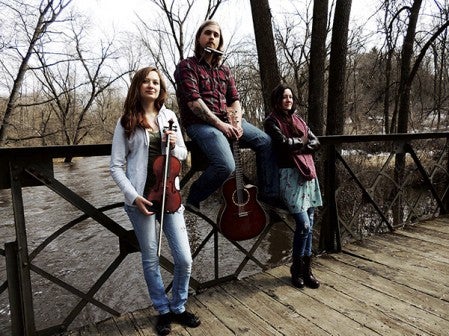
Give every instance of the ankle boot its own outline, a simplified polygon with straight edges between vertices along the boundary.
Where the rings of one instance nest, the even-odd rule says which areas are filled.
[[[292,285],[297,288],[303,288],[304,286],[303,273],[303,261],[301,257],[293,257],[293,262],[290,268],[291,278]]]
[[[304,272],[303,278],[304,280],[304,285],[310,288],[315,289],[319,287],[320,285],[319,281],[313,276],[311,269],[311,256],[305,256],[303,257],[304,267],[303,273]]]

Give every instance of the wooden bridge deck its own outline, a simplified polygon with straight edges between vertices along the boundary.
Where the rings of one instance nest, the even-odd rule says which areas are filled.
[[[318,290],[309,289],[297,290],[290,285],[288,264],[252,276],[208,289],[189,298],[188,309],[201,316],[202,325],[195,329],[184,328],[174,323],[171,335],[309,335],[399,335],[449,335],[449,218],[441,217],[434,220],[423,222],[407,229],[367,239],[363,243],[344,246],[344,253],[321,256],[315,260],[314,274],[323,283]],[[154,335],[155,311],[151,308],[123,314],[120,318],[113,317],[94,325],[90,325],[62,335],[111,335]]]

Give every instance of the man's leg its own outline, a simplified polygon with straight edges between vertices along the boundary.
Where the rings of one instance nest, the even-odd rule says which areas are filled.
[[[228,141],[221,131],[210,125],[196,124],[188,127],[186,131],[188,135],[198,146],[207,158],[210,164],[197,180],[192,185],[187,199],[187,203],[199,208],[199,203],[209,197],[215,191],[222,186],[223,182],[235,171],[235,163],[231,149]]]
[[[270,136],[263,131],[248,122],[244,119],[242,119],[243,136],[240,140],[242,147],[248,147],[255,151],[256,155],[256,160],[258,180],[259,196],[260,199],[269,203],[274,203],[278,202],[279,192],[279,178],[278,167],[277,167],[275,154],[273,150]]]

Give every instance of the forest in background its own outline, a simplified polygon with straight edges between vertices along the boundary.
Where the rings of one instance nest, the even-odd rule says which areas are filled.
[[[295,87],[300,101],[300,114],[307,119],[317,134],[374,134],[443,131],[448,129],[448,54],[447,27],[449,23],[449,0],[404,0],[374,1],[376,27],[373,32],[362,25],[349,27],[350,0],[319,1],[307,0],[290,0],[293,10],[275,19],[270,14],[277,1],[250,0],[255,33],[225,35],[226,60],[235,74],[246,119],[260,126],[266,112],[266,93],[281,80]],[[225,3],[238,5],[242,0],[206,0],[202,1],[146,0],[151,8],[146,14],[136,15],[137,32],[118,32],[92,40],[96,28],[93,20],[77,11],[73,0],[0,0],[0,8],[4,18],[0,23],[0,146],[34,146],[109,143],[116,121],[120,115],[127,86],[134,71],[151,63],[164,71],[171,93],[167,106],[177,111],[174,93],[173,69],[178,61],[192,54],[193,36],[201,21],[217,16]]]

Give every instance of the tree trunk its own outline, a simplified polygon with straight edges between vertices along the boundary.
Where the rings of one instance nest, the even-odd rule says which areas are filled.
[[[349,21],[352,0],[337,0],[335,9],[332,33],[331,49],[329,69],[329,79],[326,135],[343,134],[345,118],[345,98],[346,66],[347,45]],[[324,175],[324,187],[325,203],[327,210],[322,222],[319,245],[321,250],[325,250],[329,252],[341,250],[340,232],[336,202],[336,191],[339,184],[338,175],[336,169],[336,153],[340,148],[332,146],[325,146],[325,160],[326,172]]]
[[[415,0],[410,11],[409,22],[402,50],[401,71],[399,95],[398,128],[398,133],[407,133],[408,129],[408,121],[410,113],[410,103],[411,81],[409,80],[411,69],[411,65],[413,54],[413,46],[415,37],[416,27],[422,0]]]
[[[399,90],[398,129],[398,133],[407,133],[408,127],[408,122],[410,111],[410,99],[411,83],[410,78],[411,68],[411,64],[413,53],[413,46],[415,37],[416,27],[422,0],[415,0],[410,10],[409,21],[406,34],[403,45],[401,56],[401,70]],[[399,152],[396,154],[395,161],[395,180],[399,190],[396,190],[400,193],[402,184],[403,184],[405,171],[405,152]],[[393,224],[401,223],[404,210],[402,194],[400,194],[396,206],[393,209]]]
[[[309,126],[317,136],[324,134],[324,78],[326,55],[327,22],[328,2],[327,0],[314,0],[312,34],[311,38],[310,61],[309,76],[308,117],[308,122]]]
[[[279,84],[280,80],[279,67],[278,69],[277,59],[272,26],[272,18],[268,0],[250,0],[257,49],[261,80],[263,99],[265,107],[265,113],[269,113],[270,99],[271,93],[275,86]]]
[[[36,25],[29,37],[29,44],[26,52],[22,58],[21,63],[15,78],[12,89],[8,98],[8,102],[6,108],[1,117],[0,130],[0,146],[4,146],[7,141],[7,131],[10,125],[10,119],[12,116],[18,100],[20,96],[20,92],[23,82],[25,74],[28,69],[28,63],[37,43],[47,32],[50,25],[55,22],[59,14],[69,5],[72,0],[48,0],[46,1],[42,1],[39,10],[39,15],[37,19]],[[27,21],[22,17],[25,17],[26,13],[20,14],[24,22]]]
[[[331,51],[330,55],[329,74],[328,104],[327,109],[327,126],[326,135],[343,134],[345,117],[345,92],[346,70],[346,59],[347,51],[348,29],[352,0],[337,0],[335,10],[332,32]]]

